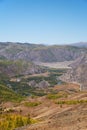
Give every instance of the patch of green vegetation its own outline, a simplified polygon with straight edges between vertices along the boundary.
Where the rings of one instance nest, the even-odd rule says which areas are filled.
[[[47,95],[47,93],[41,90],[36,89],[36,90],[31,91],[32,96],[36,96],[41,97]]]
[[[58,93],[56,94],[48,94],[47,97],[49,99],[54,99],[63,98],[67,98],[68,95],[65,93]]]
[[[47,82],[51,85],[49,86],[52,87],[57,84],[58,84],[58,80],[59,81],[57,78],[62,75],[62,74],[66,72],[66,70],[58,69],[50,69],[47,71],[51,73],[48,75],[48,77],[41,76],[35,77],[32,76],[32,77],[27,78],[27,82],[34,80],[37,82],[35,83],[38,83],[42,81],[42,80],[49,81]],[[63,83],[62,80],[61,83]]]
[[[33,93],[32,92],[36,90],[34,87],[29,86],[26,82],[26,80],[24,81],[18,82],[14,82],[8,81],[8,84],[10,84],[12,89],[13,90],[17,93],[23,96],[29,96]],[[5,85],[7,83],[6,81]]]
[[[7,59],[3,56],[0,56],[0,60],[5,60]]]
[[[28,107],[33,107],[37,106],[41,104],[41,102],[25,102],[25,104],[24,105]]]
[[[65,73],[67,69],[62,69],[50,68],[52,69],[47,70],[52,73],[61,74]]]
[[[12,64],[14,62],[7,60],[0,60],[0,68],[2,66],[3,67],[7,67],[7,66]]]
[[[1,66],[2,69],[4,65],[4,68],[8,68],[11,67],[11,71],[10,72],[8,71],[8,73],[10,75],[10,77],[8,75],[5,74],[5,72],[7,73],[7,71],[8,69],[6,69],[6,71],[4,71],[5,69],[3,69],[3,71],[2,71],[3,73],[0,75],[0,84],[3,84],[3,86],[8,86],[8,88],[12,89],[16,93],[22,95],[22,96],[32,96],[33,95],[33,96],[44,96],[44,95],[47,95],[49,93],[45,91],[43,91],[40,88],[38,88],[38,86],[36,87],[35,86],[31,86],[29,84],[29,82],[34,80],[36,82],[36,84],[39,84],[40,82],[44,80],[47,81],[50,85],[49,87],[51,88],[51,87],[54,87],[56,84],[61,83],[62,84],[63,82],[58,79],[59,76],[61,76],[66,71],[62,69],[45,69],[45,67],[43,70],[45,69],[45,71],[48,71],[49,73],[48,77],[45,77],[45,76],[38,76],[37,77],[32,75],[32,77],[25,78],[25,75],[22,74],[21,71],[23,71],[23,72],[26,71],[28,67],[31,67],[33,65],[32,62],[28,62],[26,63],[26,61],[23,61],[23,60],[17,60],[17,61],[8,61],[8,60],[3,60],[3,61],[0,61],[1,62],[0,66]],[[11,77],[10,73],[15,76],[13,76],[14,79],[17,79],[18,78],[21,80],[19,82],[15,81],[13,82],[13,81],[10,81],[10,77]],[[8,66],[10,66],[8,67]]]
[[[26,116],[16,115],[10,114],[6,114],[4,115],[0,115],[0,130],[12,130],[19,127],[26,126],[26,125],[36,123],[37,121],[30,118],[30,115]]]
[[[23,100],[24,98],[21,96],[15,93],[15,92],[8,88],[2,85],[0,85],[0,102],[4,101],[8,101],[19,102]]]
[[[62,104],[73,105],[80,104],[87,103],[87,100],[70,100],[66,101],[57,101],[56,104]]]

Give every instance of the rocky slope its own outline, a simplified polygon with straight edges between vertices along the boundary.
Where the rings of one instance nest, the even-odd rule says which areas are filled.
[[[45,69],[42,68],[36,65],[31,62],[30,62],[23,60],[0,60],[0,78],[3,77],[1,78],[10,77],[24,75],[28,75],[29,74],[30,75],[45,72]]]
[[[58,45],[50,46],[38,45],[34,44],[30,44],[24,43],[26,44],[21,43],[23,44],[17,43],[0,43],[0,59],[2,59],[15,60],[19,59],[31,61],[38,62],[56,62],[69,61],[74,60],[81,56],[81,55],[87,51],[85,48],[81,48],[72,46],[56,46]]]
[[[70,82],[76,82],[80,84],[80,89],[83,90],[87,90],[87,54],[85,55],[84,55],[76,60],[76,61],[73,62],[73,64],[69,65],[73,68],[69,70],[68,71],[68,72],[61,77],[62,79],[62,80]]]

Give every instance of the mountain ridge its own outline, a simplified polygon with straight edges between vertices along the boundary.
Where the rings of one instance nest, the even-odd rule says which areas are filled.
[[[26,60],[34,62],[58,62],[74,60],[81,56],[83,52],[84,54],[87,50],[86,48],[81,48],[73,46],[67,45],[60,46],[60,45],[45,46],[43,45],[29,44],[23,43],[25,44],[18,43],[14,44],[7,42],[9,43],[0,43],[0,59],[4,58],[10,60],[15,60],[19,59]]]

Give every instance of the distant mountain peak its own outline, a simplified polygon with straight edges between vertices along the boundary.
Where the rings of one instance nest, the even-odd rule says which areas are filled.
[[[87,42],[77,42],[79,43],[75,43],[71,44],[72,46],[83,47],[87,47]]]

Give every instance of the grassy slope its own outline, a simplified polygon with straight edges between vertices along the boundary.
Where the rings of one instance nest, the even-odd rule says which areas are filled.
[[[0,102],[5,101],[21,101],[22,99],[22,97],[14,92],[10,89],[4,86],[5,85],[0,85]]]

